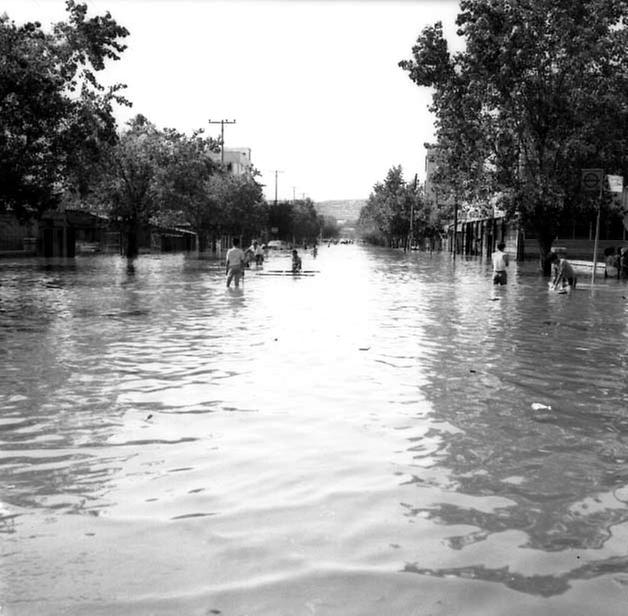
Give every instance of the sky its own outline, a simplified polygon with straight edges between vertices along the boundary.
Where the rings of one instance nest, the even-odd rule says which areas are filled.
[[[224,127],[225,147],[250,147],[253,165],[259,170],[267,199],[287,199],[308,197],[315,201],[367,198],[376,182],[381,181],[392,166],[401,164],[406,180],[425,179],[425,143],[433,141],[434,119],[428,110],[432,92],[416,86],[397,65],[400,60],[411,58],[411,48],[424,27],[442,20],[446,37],[454,42],[458,3],[452,0],[274,0],[84,0],[91,16],[108,12],[131,33],[126,39],[127,50],[100,75],[101,84],[124,83],[134,107],[115,110],[120,125],[139,112],[160,128],[174,128],[187,133],[202,127],[209,136],[220,137],[220,126],[207,121],[225,119],[237,121]],[[17,23],[39,20],[45,28],[67,17],[64,0],[3,0],[0,9]]]

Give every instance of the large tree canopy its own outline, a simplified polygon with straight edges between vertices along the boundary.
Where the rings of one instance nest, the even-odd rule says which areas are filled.
[[[432,109],[435,114],[442,186],[466,198],[483,197],[489,192],[502,194],[502,205],[510,215],[517,214],[524,226],[537,234],[542,256],[548,252],[561,221],[586,204],[580,192],[581,168],[602,167],[608,173],[626,174],[628,170],[628,29],[628,3],[624,0],[463,0],[457,20],[458,33],[467,43],[464,51],[451,55],[440,24],[424,29],[412,51],[412,59],[399,63],[417,85],[434,88]]]
[[[218,144],[212,139],[204,137],[202,130],[197,130],[190,137],[173,129],[159,129],[140,113],[130,121],[115,145],[108,150],[107,164],[102,166],[100,180],[89,205],[91,210],[107,214],[120,225],[126,236],[126,256],[132,258],[138,253],[138,238],[141,230],[151,224],[171,226],[190,225],[198,235],[201,249],[206,249],[208,238],[220,235],[232,235],[250,237],[259,236],[267,223],[267,208],[260,185],[255,178],[255,173],[233,175],[211,158]]]
[[[199,241],[199,249],[205,250],[210,232],[216,232],[220,225],[220,204],[215,195],[217,183],[224,171],[211,155],[219,150],[218,142],[211,138],[205,137],[201,129],[196,130],[191,137],[172,129],[167,129],[162,133],[166,148],[170,154],[166,162],[167,167],[161,175],[161,191],[162,210],[153,218],[162,224],[174,226],[183,223],[188,223],[197,234]]]
[[[162,212],[163,197],[172,158],[172,151],[163,131],[159,130],[142,115],[138,115],[128,123],[128,129],[121,134],[117,143],[108,152],[107,163],[103,168],[98,189],[94,195],[114,221],[118,221],[126,233],[127,240],[126,253],[128,257],[136,257],[138,250],[138,234],[141,228]]]
[[[117,24],[110,14],[88,18],[86,5],[67,0],[68,21],[55,25],[50,33],[44,32],[38,22],[18,26],[5,15],[0,18],[0,184],[0,205],[14,211],[19,218],[27,218],[57,205],[64,191],[69,189],[85,194],[90,168],[100,156],[101,144],[115,141],[115,121],[112,115],[112,102],[127,102],[119,95],[120,85],[105,90],[97,81],[95,73],[103,69],[107,60],[117,60],[125,47],[118,41],[128,35],[127,30]]]
[[[210,188],[210,197],[219,205],[219,216],[218,220],[221,231],[227,234],[248,237],[258,237],[267,226],[268,216],[268,207],[264,198],[262,187],[251,174],[235,175],[225,173],[215,177]]]

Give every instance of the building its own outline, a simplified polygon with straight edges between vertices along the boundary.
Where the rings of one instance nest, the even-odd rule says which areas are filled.
[[[508,252],[519,260],[538,258],[539,251],[536,237],[531,229],[523,229],[516,220],[508,220],[503,211],[499,209],[499,194],[484,202],[458,203],[456,230],[452,219],[447,226],[447,246],[450,251],[465,255],[490,257],[497,243],[504,241]],[[565,249],[570,258],[586,260],[592,260],[595,241],[596,215],[595,210],[571,219],[558,230],[553,245]],[[603,209],[600,218],[598,245],[598,257],[606,250],[615,249],[620,246],[628,246],[628,188],[615,197],[615,206]],[[425,163],[426,178],[425,183],[425,198],[440,208],[453,204],[449,196],[439,195],[433,179],[438,171],[438,145],[425,144],[427,152]]]
[[[0,254],[8,256],[26,254],[30,255],[35,254],[37,247],[37,239],[39,232],[38,223],[35,221],[27,223],[23,223],[17,220],[12,211],[7,211],[0,208]]]
[[[66,209],[45,212],[39,221],[35,220],[24,224],[19,223],[10,212],[0,212],[0,256],[34,256],[72,258],[78,254],[89,253],[124,253],[126,245],[126,235],[120,224],[116,224],[105,217],[81,210]],[[138,236],[138,248],[141,253],[149,252],[158,253],[196,250],[197,244],[196,234],[190,228],[176,227],[165,227],[151,224],[141,226]]]
[[[224,148],[224,160],[222,152],[209,154],[214,161],[219,162],[224,161],[224,163],[231,174],[238,176],[244,175],[252,172],[253,167],[251,160],[251,148],[240,147],[238,148]]]
[[[502,240],[506,245],[506,250],[518,260],[537,259],[539,255],[539,250],[536,237],[532,231],[522,228],[516,220],[507,220],[503,214],[496,209],[493,216],[483,216],[477,217],[463,213],[459,217],[455,234],[452,221],[448,229],[448,249],[464,255],[489,257],[497,244]],[[592,261],[595,244],[595,234],[596,216],[592,211],[590,214],[574,219],[559,229],[553,244],[554,249],[564,249],[571,259]],[[628,220],[621,210],[602,213],[600,223],[597,258],[601,260],[605,250],[615,250],[619,247],[628,247]]]

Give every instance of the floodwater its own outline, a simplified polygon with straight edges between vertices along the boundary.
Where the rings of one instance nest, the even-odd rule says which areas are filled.
[[[226,291],[220,266],[179,256],[140,256],[132,270],[119,257],[93,256],[67,261],[0,261],[0,603],[2,615],[443,616],[625,614],[628,595],[628,284],[613,280],[581,285],[571,296],[551,293],[532,265],[512,265],[507,287],[493,289],[486,262],[451,258],[450,254],[404,253],[350,245],[322,246],[317,259],[304,254],[304,268],[318,273],[298,278],[247,272],[242,290]],[[288,268],[288,255],[275,253],[264,270]]]

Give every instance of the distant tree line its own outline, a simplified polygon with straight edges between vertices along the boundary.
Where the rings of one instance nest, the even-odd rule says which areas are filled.
[[[339,236],[339,229],[336,219],[318,214],[311,199],[307,198],[302,200],[286,201],[279,201],[269,206],[268,225],[274,238],[293,243],[300,243],[304,241],[311,243],[319,237],[331,238]]]
[[[603,168],[607,174],[628,175],[628,27],[628,4],[622,0],[540,0],[533,2],[505,0],[461,0],[457,34],[467,43],[463,51],[451,54],[440,22],[423,30],[412,50],[412,58],[399,63],[417,85],[433,89],[432,111],[436,114],[437,143],[434,152],[440,170],[432,180],[444,202],[486,203],[489,199],[538,237],[540,259],[546,271],[549,251],[560,227],[577,216],[591,212],[598,205],[596,194],[592,198],[581,191],[582,168]],[[610,198],[601,207],[613,208]]]
[[[137,240],[140,228],[149,223],[173,226],[187,224],[198,234],[200,249],[207,249],[221,236],[261,237],[271,225],[279,227],[282,235],[295,240],[317,237],[326,223],[309,200],[268,206],[255,171],[235,176],[215,159],[221,144],[197,130],[190,137],[171,128],[159,129],[145,117],[137,114],[121,132],[114,117],[114,105],[132,105],[123,95],[123,83],[105,89],[96,78],[107,62],[119,60],[126,47],[122,42],[130,33],[107,14],[88,18],[86,5],[66,0],[67,21],[55,24],[47,33],[37,21],[18,26],[5,15],[0,18],[0,205],[23,221],[40,217],[44,212],[64,205],[106,215],[125,232],[127,257],[138,252]]]
[[[416,179],[409,183],[404,179],[401,166],[394,166],[388,172],[384,180],[375,184],[366,204],[360,211],[357,228],[361,238],[370,243],[391,247],[408,249],[439,232],[440,225],[435,213],[424,198],[422,188]]]

